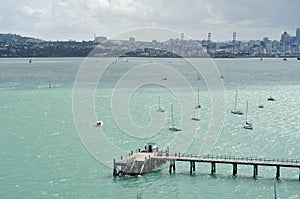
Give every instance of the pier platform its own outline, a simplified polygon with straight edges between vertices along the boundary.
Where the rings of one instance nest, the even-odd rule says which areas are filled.
[[[138,153],[134,153],[132,152],[126,157],[125,158],[121,157],[121,159],[117,161],[114,158],[113,165],[113,175],[114,177],[119,176],[132,175],[130,176],[142,175],[142,174],[151,172],[156,170],[159,169],[166,164],[168,160],[164,159],[157,159],[154,157],[162,157],[164,153],[164,155],[168,154],[168,151],[158,151],[158,147],[153,143],[147,143],[147,145],[143,151],[140,151],[140,148]]]

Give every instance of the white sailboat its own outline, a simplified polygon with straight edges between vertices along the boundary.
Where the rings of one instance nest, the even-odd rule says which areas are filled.
[[[237,89],[236,91],[235,100],[234,108],[235,109],[231,110],[232,115],[233,114],[243,115],[243,112],[237,109]]]
[[[165,112],[165,108],[161,106],[160,100],[160,96],[158,96],[159,105],[157,111],[160,112]]]
[[[270,97],[266,100],[271,101],[275,101],[275,98],[272,97],[271,92],[270,90]]]
[[[245,123],[243,128],[245,129],[252,130],[253,130],[253,127],[251,122],[248,122],[247,116],[248,112],[248,100],[246,103],[246,118]]]
[[[172,124],[169,128],[169,130],[174,131],[181,131],[181,128],[174,124],[173,111],[173,104],[171,104],[171,110],[172,116],[171,114],[172,118]]]
[[[201,106],[199,100],[199,86],[198,89],[198,94],[197,99],[197,103],[195,108],[199,108],[197,109],[201,108]]]
[[[199,116],[196,115],[196,111],[194,109],[194,116],[190,119],[196,121],[200,121],[200,120]]]
[[[259,98],[258,108],[264,108],[264,107],[261,103],[261,99],[260,98],[261,98],[259,94]]]

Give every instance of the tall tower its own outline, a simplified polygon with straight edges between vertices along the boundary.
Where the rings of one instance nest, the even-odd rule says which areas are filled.
[[[237,41],[236,40],[236,35],[237,35],[235,31],[233,34],[233,42]]]
[[[236,32],[233,33],[232,47],[232,53],[234,54],[236,50]]]
[[[185,40],[184,39],[184,33],[181,33],[181,41]]]
[[[296,31],[296,37],[297,43],[300,43],[300,28],[297,28]]]
[[[208,36],[208,42],[212,41],[211,40],[211,33],[209,31]]]
[[[210,49],[211,39],[211,34],[209,31],[207,41],[205,45],[206,46],[206,50],[209,54],[210,53]]]
[[[284,33],[282,33],[280,41],[281,49],[281,51],[285,53],[288,49],[290,44],[290,35],[286,32],[288,31],[284,31]]]

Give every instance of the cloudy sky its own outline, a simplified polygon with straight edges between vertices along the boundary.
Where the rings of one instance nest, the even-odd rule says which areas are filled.
[[[273,40],[274,39],[279,40],[280,36],[283,31],[287,31],[290,35],[295,35],[296,28],[300,26],[300,0],[52,0],[0,0],[0,33],[11,33],[34,37],[47,40],[92,40],[94,35],[110,37],[119,33],[137,28],[146,27],[157,27],[171,29],[177,31],[196,39],[203,39],[207,38],[208,31],[212,33],[212,40],[217,41],[224,41],[232,39],[232,33],[236,31],[238,40],[261,39],[266,36]]]

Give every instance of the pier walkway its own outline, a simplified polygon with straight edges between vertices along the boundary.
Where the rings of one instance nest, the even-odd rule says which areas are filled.
[[[195,170],[195,162],[202,162],[211,164],[211,174],[216,174],[216,164],[229,164],[233,165],[233,175],[235,176],[237,173],[237,165],[253,165],[253,177],[256,177],[258,174],[258,166],[272,166],[276,167],[276,178],[278,179],[280,176],[280,167],[284,167],[297,168],[299,169],[299,181],[300,179],[300,160],[292,159],[279,159],[269,158],[247,157],[236,156],[214,155],[202,155],[186,154],[182,154],[178,153],[173,156],[169,156],[168,154],[154,156],[153,159],[161,160],[165,160],[170,162],[169,172],[175,171],[175,162],[178,161],[190,162],[190,174]]]
[[[142,174],[150,172],[168,162],[170,163],[169,168],[169,173],[175,172],[176,162],[190,162],[190,173],[194,172],[196,167],[196,162],[203,163],[211,163],[211,173],[212,175],[216,173],[216,164],[231,164],[233,167],[232,174],[235,176],[238,170],[238,165],[253,165],[253,176],[255,179],[258,174],[258,166],[271,166],[276,167],[276,178],[279,179],[280,175],[280,167],[299,168],[299,181],[300,179],[300,160],[292,159],[277,159],[269,158],[247,157],[236,156],[214,155],[203,155],[185,154],[175,153],[174,155],[170,155],[168,151],[162,152],[142,153],[137,153],[118,161],[114,160],[114,177],[120,174],[125,175],[125,174],[136,175]],[[121,168],[117,169],[119,165]]]

